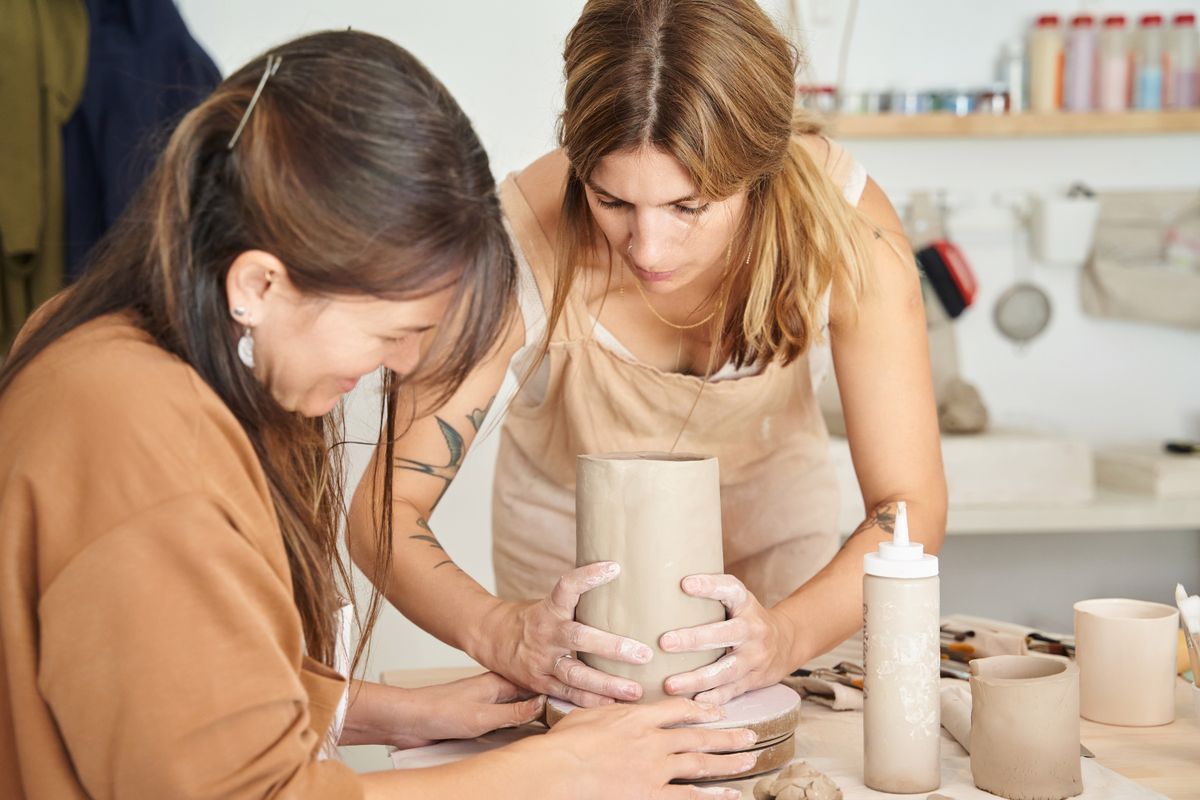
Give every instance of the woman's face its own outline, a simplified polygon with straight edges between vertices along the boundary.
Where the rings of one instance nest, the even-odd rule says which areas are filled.
[[[725,272],[728,257],[737,261],[740,255],[727,251],[746,202],[744,190],[721,200],[699,196],[687,171],[672,155],[650,147],[610,154],[600,160],[584,187],[591,213],[615,252],[619,253],[648,293],[668,294],[701,280],[719,280]]]
[[[444,318],[453,290],[449,288],[424,298],[409,300],[385,300],[370,296],[315,297],[298,292],[279,262],[266,254],[278,267],[267,267],[257,282],[252,275],[248,282],[257,290],[237,298],[240,287],[234,273],[238,268],[238,260],[230,272],[230,305],[245,309],[254,338],[255,374],[284,408],[313,418],[330,412],[344,396],[356,386],[360,378],[384,366],[402,376],[412,373],[417,367],[426,334]]]

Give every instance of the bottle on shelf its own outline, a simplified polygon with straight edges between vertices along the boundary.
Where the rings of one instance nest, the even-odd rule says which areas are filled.
[[[1131,91],[1131,51],[1125,15],[1106,15],[1099,37],[1098,50],[1097,105],[1100,110],[1108,112],[1124,111],[1130,107]]]
[[[1134,94],[1133,107],[1139,110],[1161,110],[1163,106],[1163,69],[1165,40],[1162,15],[1148,14],[1140,18],[1135,57]]]
[[[1007,97],[1007,111],[1011,113],[1019,113],[1028,109],[1026,86],[1025,53],[1024,40],[1017,38],[1006,43],[1003,49],[999,67],[999,82],[1006,87]]]
[[[1095,84],[1097,49],[1097,40],[1094,17],[1089,14],[1080,14],[1072,18],[1065,46],[1064,79],[1064,108],[1069,111],[1079,112],[1090,111],[1095,108]]]
[[[1200,105],[1200,78],[1198,74],[1198,54],[1200,50],[1200,38],[1197,31],[1195,13],[1181,13],[1174,16],[1172,26],[1167,36],[1165,67],[1166,84],[1164,94],[1166,107],[1174,109],[1189,109]]]
[[[1046,14],[1039,17],[1029,37],[1029,60],[1030,64],[1029,93],[1030,109],[1035,112],[1052,112],[1062,107],[1064,45],[1058,14]]]

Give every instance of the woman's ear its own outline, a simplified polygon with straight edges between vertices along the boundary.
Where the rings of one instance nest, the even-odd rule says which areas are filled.
[[[280,260],[272,254],[259,250],[249,250],[239,254],[231,264],[225,281],[230,314],[235,321],[246,327],[254,327],[262,322],[272,293],[277,292],[289,285],[286,269]]]

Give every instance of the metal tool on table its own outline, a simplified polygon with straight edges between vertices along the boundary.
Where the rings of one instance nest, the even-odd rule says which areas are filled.
[[[865,672],[862,666],[850,661],[843,661],[829,668],[806,669],[801,667],[790,674],[795,677],[811,677],[861,690],[863,686],[863,680]]]
[[[1027,633],[1025,638],[1027,647],[1030,652],[1074,658],[1075,654],[1075,643],[1065,638],[1058,639],[1036,632]]]

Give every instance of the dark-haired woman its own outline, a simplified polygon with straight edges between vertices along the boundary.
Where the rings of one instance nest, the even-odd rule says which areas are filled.
[[[571,655],[579,650],[634,664],[651,657],[653,643],[666,651],[727,650],[712,666],[667,679],[665,691],[718,703],[775,681],[849,636],[861,623],[861,557],[889,535],[897,501],[906,501],[914,537],[936,552],[944,535],[946,497],[919,282],[899,221],[886,197],[860,164],[794,108],[795,51],[754,0],[589,0],[565,44],[566,93],[557,150],[503,183],[500,194],[518,248],[523,326],[514,328],[501,351],[477,370],[442,410],[417,422],[395,447],[395,460],[379,454],[376,473],[391,482],[397,523],[411,529],[428,515],[462,457],[460,445],[447,463],[443,423],[471,436],[458,421],[493,397],[511,357],[524,382],[504,421],[493,496],[493,552],[498,598],[412,540],[398,540],[386,595],[428,630],[522,685],[588,705],[640,697],[640,686],[591,668]],[[726,574],[688,577],[682,591],[724,602],[728,620],[701,628],[666,632],[657,643],[626,640],[573,622],[577,595],[616,574],[605,563],[574,570],[574,459],[582,453],[673,449],[719,457]],[[867,516],[854,535],[839,548],[837,484],[815,391],[833,363]],[[370,542],[373,529],[363,513],[353,513],[355,538]],[[359,508],[380,481],[363,485]]]
[[[706,753],[745,746],[744,731],[724,734],[664,730],[681,720],[714,718],[714,710],[691,702],[579,717],[549,735],[448,767],[360,776],[326,755],[331,745],[375,742],[404,746],[522,723],[538,715],[542,703],[495,674],[415,692],[347,680],[345,593],[351,588],[336,544],[343,502],[334,411],[359,378],[382,368],[388,377],[384,411],[389,442],[398,425],[391,398],[451,395],[504,332],[516,273],[487,159],[466,117],[441,85],[406,51],[377,37],[341,31],[297,39],[240,69],[180,123],[150,179],[84,279],[31,320],[0,372],[0,795],[6,798],[545,797],[594,793],[602,783],[623,797],[700,797],[689,787],[666,786],[671,779],[743,770],[747,758]],[[375,546],[386,564],[392,523],[384,517]],[[379,604],[373,597],[363,641]]]

